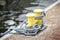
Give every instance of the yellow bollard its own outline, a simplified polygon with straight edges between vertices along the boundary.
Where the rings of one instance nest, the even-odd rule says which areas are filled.
[[[42,9],[38,9],[34,10],[34,12],[36,15],[37,16],[41,16],[43,11]],[[38,18],[40,19],[36,19],[36,24],[40,25],[40,24],[44,23],[43,22],[42,18]]]
[[[27,27],[30,28],[35,24],[35,14],[31,13],[30,13],[26,15],[28,19],[28,22]]]

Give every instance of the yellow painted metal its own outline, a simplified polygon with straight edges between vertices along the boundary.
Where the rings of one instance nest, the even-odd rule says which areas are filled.
[[[41,16],[43,11],[42,9],[38,9],[34,10],[34,12],[36,15],[37,16]],[[40,19],[36,19],[36,24],[40,24],[39,25],[43,23],[43,21],[41,17]]]
[[[26,15],[28,18],[28,22],[27,27],[30,28],[34,25],[35,25],[35,14],[31,13],[29,13]]]

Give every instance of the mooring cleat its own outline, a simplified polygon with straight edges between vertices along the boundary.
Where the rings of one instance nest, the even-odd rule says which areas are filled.
[[[41,31],[47,28],[48,27],[44,24],[43,23],[40,29]]]
[[[26,35],[26,36],[33,36],[40,32],[40,31],[43,31],[44,29],[46,29],[46,25],[43,24],[43,17],[44,17],[44,14],[42,9],[37,9],[37,10],[34,10],[34,13],[29,13],[26,15],[27,19],[29,20],[25,21],[19,26],[19,28],[15,29],[16,32]],[[35,13],[35,14],[34,14]]]
[[[31,29],[26,29],[24,34],[28,36],[32,36],[37,34],[38,30],[39,29],[33,28]]]

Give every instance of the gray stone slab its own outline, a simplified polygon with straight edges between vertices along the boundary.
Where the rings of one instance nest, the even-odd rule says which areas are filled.
[[[26,14],[21,14],[23,15],[19,15],[18,18],[14,19],[20,21],[24,21],[26,18]]]
[[[47,7],[42,6],[44,7],[38,6],[32,6],[34,7],[29,7],[25,8],[26,10],[33,11],[35,9],[45,9]]]
[[[12,20],[8,20],[3,23],[5,23],[9,25],[14,25],[16,23]]]
[[[55,2],[57,1],[55,0],[40,0],[39,2],[33,3],[34,4],[38,3],[37,4],[39,5],[37,6],[29,7],[25,8],[26,10],[33,11],[35,9],[43,9],[43,10]]]

